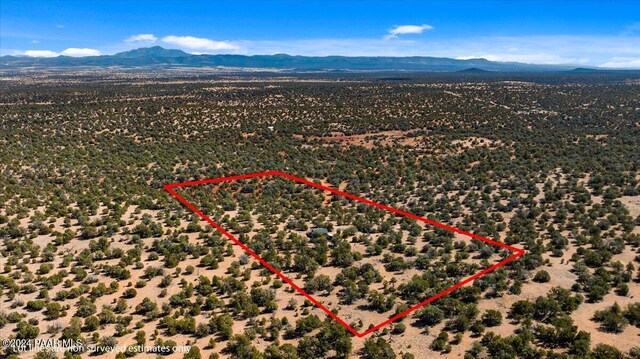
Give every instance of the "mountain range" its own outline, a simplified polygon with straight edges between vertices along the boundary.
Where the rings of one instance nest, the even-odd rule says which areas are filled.
[[[5,69],[11,69],[33,67],[43,68],[92,66],[97,67],[219,67],[269,69],[300,71],[405,71],[450,72],[464,71],[469,72],[538,72],[575,70],[576,66],[558,65],[539,65],[511,62],[494,62],[482,58],[465,60],[446,58],[416,56],[408,57],[372,57],[324,56],[320,57],[310,56],[293,56],[285,54],[265,55],[233,55],[229,54],[213,55],[204,54],[200,55],[191,54],[175,49],[165,49],[159,46],[141,48],[109,55],[78,57],[63,56],[44,58],[21,56],[0,56],[0,66]]]

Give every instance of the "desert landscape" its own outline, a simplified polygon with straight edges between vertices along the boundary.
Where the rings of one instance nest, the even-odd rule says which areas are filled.
[[[6,358],[166,357],[171,358],[405,358],[639,358],[640,352],[640,86],[614,76],[472,75],[461,74],[412,76],[399,80],[373,75],[256,75],[165,70],[157,74],[95,69],[78,72],[32,70],[0,72],[0,332],[14,343],[1,349]],[[166,184],[268,171],[280,171],[524,250],[525,254],[379,329],[358,337],[166,191]],[[357,331],[363,332],[512,254],[506,250],[324,191],[275,177],[180,188],[178,192]],[[71,340],[81,349],[61,352],[19,350],[20,339]],[[172,347],[168,353],[136,352],[137,345]],[[116,346],[132,349],[118,354],[107,349]]]

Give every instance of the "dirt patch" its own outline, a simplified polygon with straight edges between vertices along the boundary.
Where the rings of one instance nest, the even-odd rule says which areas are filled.
[[[404,131],[395,130],[391,131],[385,131],[355,135],[346,135],[342,132],[331,132],[329,136],[310,136],[305,138],[303,135],[295,134],[292,138],[301,139],[305,139],[309,142],[317,142],[336,143],[345,146],[362,146],[366,148],[371,148],[383,146],[401,146],[418,147],[422,142],[424,136],[420,135],[415,135],[415,131]]]
[[[481,137],[469,137],[464,139],[458,140],[453,140],[451,143],[454,148],[456,148],[456,153],[459,154],[463,153],[465,150],[469,149],[485,147],[488,148],[496,148],[505,145],[499,140],[492,140],[487,138]]]

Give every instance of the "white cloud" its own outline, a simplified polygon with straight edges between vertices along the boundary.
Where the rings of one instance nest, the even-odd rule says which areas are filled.
[[[640,58],[618,57],[614,57],[609,61],[598,66],[609,68],[628,69],[640,69]]]
[[[449,56],[461,59],[472,58],[485,58],[493,61],[520,62],[540,64],[563,64],[596,66],[609,61],[615,56],[633,59],[640,58],[640,36],[582,36],[548,35],[546,36],[495,37],[483,37],[471,39],[461,39],[448,42],[442,52]],[[514,52],[511,48],[517,48]]]
[[[55,52],[48,50],[27,50],[21,53],[21,54],[26,56],[33,57],[54,57],[59,56],[59,54]]]
[[[16,51],[15,54],[18,55],[22,55],[32,57],[56,57],[62,55],[76,57],[92,56],[96,56],[100,55],[100,51],[95,49],[85,48],[68,48],[59,53],[48,50],[36,50]]]
[[[433,29],[433,26],[424,24],[422,25],[399,25],[392,28],[385,37],[385,39],[390,39],[398,37],[398,35],[411,34],[422,34],[425,30],[429,30]]]
[[[162,41],[166,43],[190,49],[219,51],[217,50],[238,50],[239,46],[236,45],[229,42],[221,41],[216,41],[205,38],[200,38],[189,36],[177,36],[171,35],[163,38],[162,37]]]
[[[153,42],[157,41],[157,37],[152,34],[139,34],[137,35],[133,35],[123,41],[130,43],[135,42]]]
[[[92,56],[96,56],[100,55],[100,51],[99,51],[95,49],[85,48],[68,48],[61,52],[61,55],[76,57]]]

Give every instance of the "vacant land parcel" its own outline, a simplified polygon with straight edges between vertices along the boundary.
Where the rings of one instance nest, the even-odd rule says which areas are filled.
[[[430,220],[280,172],[273,171],[247,175],[169,185],[164,188],[256,259],[355,335],[364,336],[406,315],[523,254],[522,250]],[[262,289],[264,283],[254,282],[254,287],[268,292],[271,300],[263,303],[273,311],[278,307],[275,298],[279,298],[272,289]],[[261,268],[257,265],[245,268],[249,261],[245,258],[234,269],[256,270]],[[188,187],[184,197],[175,191],[174,187]],[[469,295],[476,296],[480,292],[471,287]],[[269,277],[269,273],[263,270],[263,276]]]

